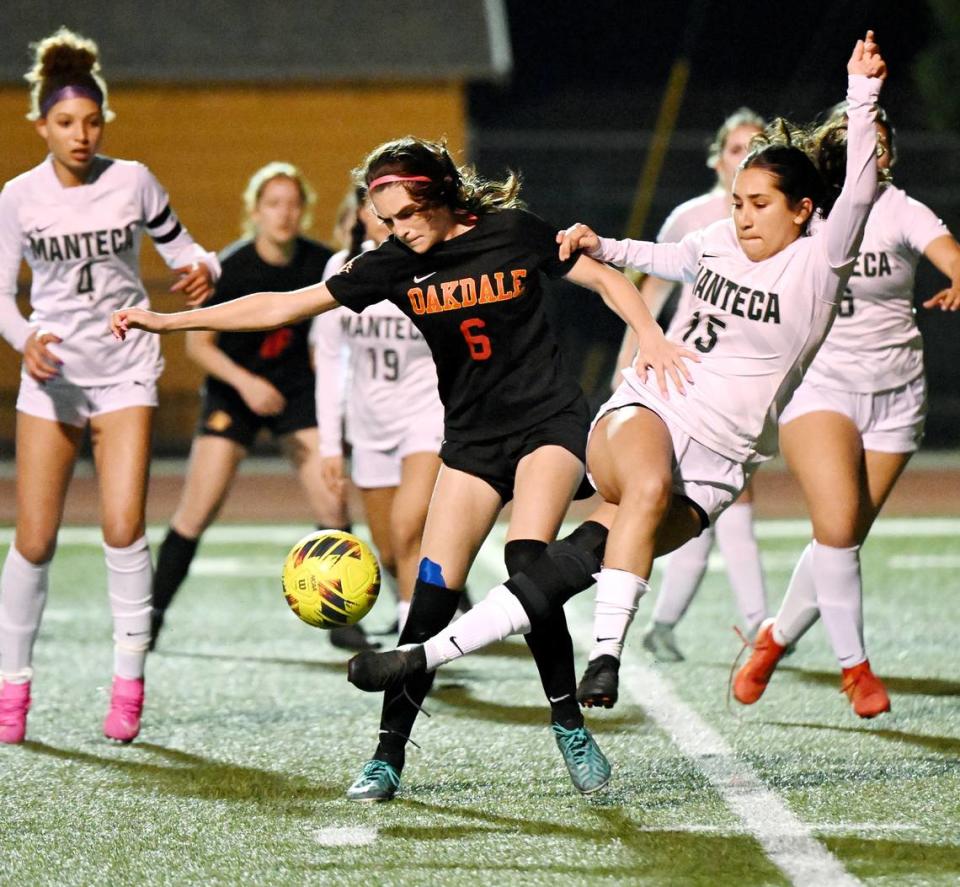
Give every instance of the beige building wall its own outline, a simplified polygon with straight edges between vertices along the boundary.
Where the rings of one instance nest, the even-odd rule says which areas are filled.
[[[466,123],[464,90],[460,83],[375,86],[369,85],[186,88],[182,87],[113,88],[109,100],[118,117],[107,127],[102,149],[104,154],[145,162],[168,190],[175,210],[197,240],[217,251],[238,237],[242,215],[241,194],[251,173],[268,161],[285,160],[300,166],[319,194],[311,236],[328,243],[336,209],[348,186],[349,172],[376,143],[406,134],[432,138],[446,137],[452,149],[459,153],[465,145]],[[156,440],[163,447],[189,440],[196,411],[200,374],[184,357],[182,335],[164,338],[163,347],[167,368],[162,381]],[[27,119],[27,89],[0,88],[0,115],[3,149],[0,153],[0,181],[7,180],[39,163],[46,149]],[[14,435],[14,407],[19,375],[19,355],[0,341],[0,446],[9,449]],[[175,311],[179,299],[164,292],[173,279],[145,236],[141,270],[156,308]],[[21,292],[28,292],[29,276],[24,265]],[[21,299],[21,309],[28,311],[27,299]]]

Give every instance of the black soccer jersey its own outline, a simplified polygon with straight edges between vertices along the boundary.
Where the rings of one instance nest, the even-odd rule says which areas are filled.
[[[562,262],[558,259],[555,229],[525,210],[507,210],[481,215],[475,227],[459,236],[436,245],[424,254],[415,253],[392,236],[375,250],[362,254],[326,283],[334,299],[356,312],[386,298],[396,304],[423,333],[437,367],[439,393],[445,408],[445,435],[448,440],[485,440],[529,428],[562,410],[582,395],[577,383],[562,367],[559,350],[545,314],[540,273],[556,278],[568,272],[578,257]]]
[[[222,275],[208,304],[213,305],[259,291],[286,292],[321,282],[326,263],[333,253],[328,248],[310,239],[298,237],[291,261],[286,266],[276,266],[266,263],[257,253],[252,240],[241,240],[224,249],[221,255]],[[308,319],[292,326],[261,332],[221,332],[216,343],[233,360],[251,372],[267,379],[285,396],[314,388],[314,375],[310,365],[308,337],[312,321]],[[215,388],[224,384],[208,377],[207,385]]]

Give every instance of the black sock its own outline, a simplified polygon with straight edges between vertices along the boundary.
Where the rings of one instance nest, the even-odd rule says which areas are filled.
[[[162,612],[168,608],[174,596],[187,575],[198,545],[199,540],[185,537],[170,527],[158,551],[152,591],[152,607]]]
[[[352,522],[348,522],[342,526],[332,528],[338,530],[352,534],[353,532]],[[323,526],[318,524],[316,526],[317,530],[325,530],[332,529],[329,527]]]
[[[559,723],[568,730],[583,726],[583,717],[576,699],[576,679],[573,646],[562,607],[545,620],[535,625],[525,638],[538,670],[541,682],[551,710],[551,722]],[[547,548],[547,543],[539,540],[512,540],[505,545],[505,561],[509,575],[519,573],[536,560]]]
[[[411,676],[384,691],[380,727],[380,739],[374,757],[387,762],[400,772],[405,762],[405,747],[422,704],[433,683],[434,671]],[[398,641],[398,646],[411,643],[422,643],[447,626],[456,613],[461,593],[417,578],[407,620]]]

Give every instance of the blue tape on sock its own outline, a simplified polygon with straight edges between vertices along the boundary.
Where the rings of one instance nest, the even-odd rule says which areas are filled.
[[[418,579],[438,586],[445,589],[447,586],[442,574],[442,567],[428,558],[424,557],[419,564],[418,575]]]

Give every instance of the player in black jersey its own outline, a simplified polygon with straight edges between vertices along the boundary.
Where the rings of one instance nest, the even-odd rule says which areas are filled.
[[[164,315],[136,310],[115,312],[111,325],[119,339],[132,327],[161,332],[183,329],[263,329],[344,305],[356,312],[385,297],[399,306],[423,333],[436,363],[446,422],[442,462],[423,537],[419,575],[401,645],[421,641],[450,622],[472,561],[506,501],[514,502],[504,559],[511,574],[537,558],[556,534],[566,509],[582,482],[589,411],[577,384],[565,373],[544,310],[540,273],[567,279],[598,292],[638,332],[646,365],[653,368],[665,393],[667,376],[683,391],[685,350],[667,341],[627,279],[618,272],[583,255],[559,261],[552,227],[519,207],[517,177],[499,183],[482,181],[470,168],[457,168],[444,145],[407,137],[376,148],[356,174],[377,213],[393,235],[377,249],[362,254],[324,284],[292,294],[262,293],[200,311]],[[527,636],[550,703],[553,730],[575,785],[583,792],[595,791],[609,780],[610,767],[585,726],[575,698],[572,646],[561,611]],[[406,742],[433,675],[422,674],[385,691],[378,749],[347,794],[355,800],[389,800],[398,788]]]
[[[202,407],[182,495],[158,555],[153,590],[151,650],[155,644],[170,603],[186,577],[200,538],[222,507],[237,469],[261,428],[268,428],[280,441],[295,468],[319,527],[346,526],[345,502],[323,482],[317,438],[314,380],[308,345],[309,319],[265,333],[191,333],[187,340],[187,354],[208,374],[204,382]],[[313,190],[298,169],[288,163],[270,163],[253,174],[244,195],[246,215],[245,237],[225,249],[220,255],[223,272],[209,304],[224,303],[257,289],[293,290],[320,279],[332,251],[300,234],[308,226]],[[359,627],[336,628],[330,637],[336,646],[361,650],[368,646]]]

